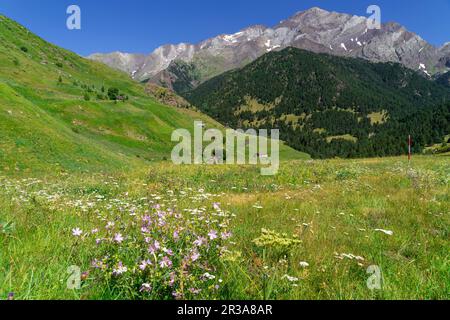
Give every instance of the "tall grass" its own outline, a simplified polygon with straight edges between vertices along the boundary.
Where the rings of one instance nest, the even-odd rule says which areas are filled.
[[[447,158],[441,157],[417,157],[411,168],[400,158],[356,160],[301,161],[283,162],[279,174],[272,177],[260,177],[258,168],[247,166],[175,166],[163,163],[133,172],[98,174],[45,175],[38,179],[7,176],[0,179],[0,297],[5,298],[14,291],[16,299],[265,299],[449,299],[449,198],[448,187],[450,175]],[[381,269],[382,281],[380,290],[370,290],[366,284],[370,276],[367,271],[371,265]],[[67,272],[70,266],[78,266],[82,274],[81,289],[67,289],[67,282],[72,274]],[[125,272],[118,272],[120,265],[127,268]]]

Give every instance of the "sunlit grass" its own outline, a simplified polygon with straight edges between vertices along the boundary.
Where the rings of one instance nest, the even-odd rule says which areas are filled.
[[[93,239],[82,241],[72,235],[72,229],[79,228],[85,232],[105,226],[99,216],[110,216],[113,211],[118,223],[129,221],[128,209],[135,207],[137,214],[142,214],[157,203],[184,214],[184,209],[207,208],[208,213],[216,201],[224,211],[236,215],[231,221],[232,243],[227,245],[227,254],[213,259],[209,273],[221,280],[218,291],[204,291],[198,296],[225,299],[449,299],[449,199],[448,186],[450,175],[448,157],[417,157],[410,168],[404,158],[283,162],[279,174],[272,177],[261,177],[258,168],[250,166],[175,166],[168,163],[158,163],[134,172],[86,175],[81,174],[49,175],[27,180],[10,176],[0,179],[0,296],[5,299],[9,292],[14,292],[17,299],[129,299],[130,288],[113,286],[89,267],[98,253]],[[89,276],[82,284],[81,290],[68,290],[66,283],[69,276],[66,269],[73,264],[79,266],[83,272],[89,271]],[[291,245],[272,245],[262,246],[252,241],[262,236],[262,229],[271,230],[283,238],[295,240]],[[384,282],[381,290],[369,290],[366,283],[369,276],[366,271],[371,264],[381,268]],[[180,195],[188,191],[208,195],[200,202]],[[118,213],[117,208],[125,208],[122,215]]]

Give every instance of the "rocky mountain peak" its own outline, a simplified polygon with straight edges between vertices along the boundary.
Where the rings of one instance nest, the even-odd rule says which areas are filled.
[[[320,52],[334,55],[367,59],[374,62],[393,62],[400,63],[414,70],[419,70],[426,76],[450,70],[450,47],[448,43],[439,49],[429,44],[419,36],[409,31],[400,24],[393,22],[383,24],[381,30],[371,30],[367,24],[367,18],[343,13],[332,12],[316,7],[300,12],[272,27],[257,25],[251,26],[232,34],[222,34],[195,44],[182,43],[175,45],[163,45],[145,58],[140,55],[114,53],[105,55],[97,54],[88,57],[103,62],[113,67],[127,72],[137,80],[141,81],[148,80],[161,84],[161,75],[164,74],[164,80],[189,81],[190,83],[180,87],[191,87],[221,73],[244,65],[271,51],[283,49],[290,46],[315,52]],[[190,65],[174,64],[173,61],[181,61]],[[166,83],[171,88],[173,83]],[[182,70],[174,70],[181,66]]]

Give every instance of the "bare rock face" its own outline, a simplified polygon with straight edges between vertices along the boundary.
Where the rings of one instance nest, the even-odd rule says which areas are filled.
[[[153,97],[159,102],[163,104],[172,106],[180,108],[189,108],[191,105],[183,98],[179,96],[174,92],[170,89],[161,87],[153,83],[147,83],[145,90],[149,95]]]
[[[334,55],[361,58],[376,62],[393,62],[400,63],[413,70],[417,70],[430,77],[435,74],[450,71],[450,42],[440,48],[435,47],[397,23],[386,23],[378,30],[369,28],[367,18],[328,11],[316,7],[296,14],[271,28],[259,25],[253,26],[231,35],[220,35],[197,44],[164,45],[147,56],[123,53],[95,54],[89,57],[130,74],[135,80],[154,82],[180,92],[189,90],[210,78],[229,70],[246,65],[266,53],[275,50],[280,50],[290,46],[319,53],[328,53]]]
[[[447,42],[443,47],[439,49],[439,55],[440,57],[437,68],[441,70],[444,69],[450,70],[450,42]]]
[[[89,59],[101,62],[114,68],[123,71],[132,75],[135,73],[135,70],[139,69],[145,61],[146,57],[145,55],[137,54],[133,54],[118,52],[112,52],[114,53],[102,54],[98,53],[88,56]]]

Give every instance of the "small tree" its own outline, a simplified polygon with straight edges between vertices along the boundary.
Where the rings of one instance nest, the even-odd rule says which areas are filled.
[[[107,94],[110,100],[117,100],[117,98],[119,95],[119,89],[115,88],[109,88],[108,90],[108,94]]]
[[[84,96],[84,100],[86,101],[90,101],[90,97],[88,93],[85,93]]]
[[[62,76],[59,76],[58,81],[59,84],[62,84],[63,81]]]

